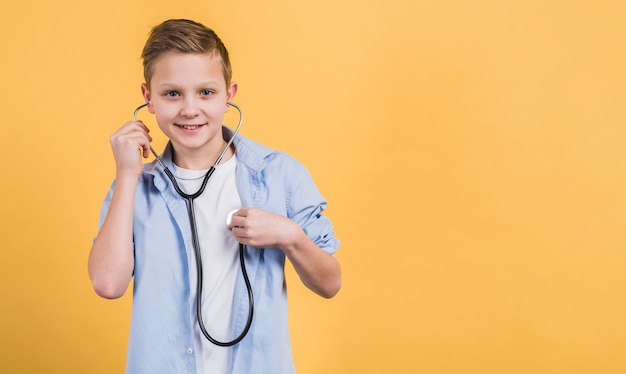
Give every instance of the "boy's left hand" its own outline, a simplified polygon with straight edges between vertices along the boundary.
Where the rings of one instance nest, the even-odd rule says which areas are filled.
[[[234,213],[229,227],[239,243],[259,248],[271,248],[276,247],[284,250],[290,246],[296,241],[299,234],[303,234],[302,229],[293,221],[286,217],[256,208],[242,208]]]
[[[335,257],[324,251],[309,239],[304,231],[298,224],[287,217],[254,208],[243,208],[233,214],[229,227],[239,243],[259,248],[278,248],[282,250],[293,266],[303,283],[317,294],[327,298],[333,297],[341,287],[341,269],[339,263]]]

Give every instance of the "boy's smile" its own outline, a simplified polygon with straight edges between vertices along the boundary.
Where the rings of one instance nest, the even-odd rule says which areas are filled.
[[[228,103],[236,93],[236,83],[226,88],[221,59],[211,54],[197,54],[170,52],[160,57],[155,63],[149,85],[141,85],[145,100],[153,102],[149,109],[155,115],[159,127],[170,140],[174,149],[174,160],[178,166],[191,169],[206,169],[213,163],[225,145],[222,135],[222,127],[224,115],[228,110]]]
[[[199,128],[201,126],[205,126],[203,125],[177,125],[179,126],[186,130],[195,130]]]

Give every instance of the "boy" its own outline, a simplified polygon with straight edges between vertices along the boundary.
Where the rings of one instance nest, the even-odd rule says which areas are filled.
[[[239,242],[245,246],[244,257],[254,297],[254,317],[249,331],[240,342],[230,347],[217,346],[206,339],[196,321],[197,268],[186,201],[176,191],[160,165],[154,162],[142,166],[141,158],[149,155],[151,136],[142,121],[130,121],[110,137],[116,168],[116,179],[103,204],[99,231],[90,253],[88,269],[96,294],[106,298],[117,298],[123,295],[134,276],[133,306],[126,373],[295,373],[289,341],[284,266],[285,258],[289,259],[303,283],[314,292],[326,298],[333,297],[341,287],[341,267],[333,255],[339,246],[329,220],[321,214],[326,204],[304,167],[292,158],[237,135],[209,180],[205,190],[194,202],[203,267],[202,314],[209,334],[221,341],[231,341],[243,330],[249,311],[247,292],[238,257]],[[140,88],[150,110],[169,142],[161,158],[186,193],[194,193],[207,173],[234,133],[221,125],[238,85],[231,81],[231,69],[227,50],[213,31],[198,23],[187,20],[168,20],[152,29],[142,54],[145,82]],[[225,224],[226,215],[234,210],[229,226]]]

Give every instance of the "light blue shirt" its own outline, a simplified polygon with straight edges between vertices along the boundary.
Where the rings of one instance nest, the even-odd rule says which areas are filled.
[[[196,373],[196,361],[194,349],[195,299],[195,258],[185,200],[178,195],[160,166],[153,162],[145,165],[136,190],[133,233],[135,255],[133,309],[128,347],[126,372],[130,374],[165,374]],[[295,159],[238,135],[234,140],[237,156],[236,176],[238,192],[244,207],[254,207],[288,217],[300,225],[312,241],[325,251],[333,255],[339,246],[339,241],[335,238],[332,223],[322,212],[327,205],[306,169]],[[232,373],[294,373],[287,319],[287,303],[284,272],[285,256],[280,249],[246,247],[245,260],[254,295],[254,318],[249,333],[241,342],[231,348]],[[243,330],[248,316],[248,301],[246,288],[239,269],[234,293],[232,327],[232,340]],[[161,158],[168,168],[172,168],[171,147],[169,144]],[[103,204],[100,220],[101,225],[108,210],[112,193],[112,187]],[[225,138],[231,137],[232,132],[224,127]],[[204,321],[209,325],[220,321]]]

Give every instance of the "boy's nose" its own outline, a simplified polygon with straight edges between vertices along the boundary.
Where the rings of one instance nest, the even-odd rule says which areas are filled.
[[[199,113],[199,109],[197,104],[195,100],[191,99],[187,100],[185,100],[181,109],[181,115],[185,117],[193,117],[198,115]]]

